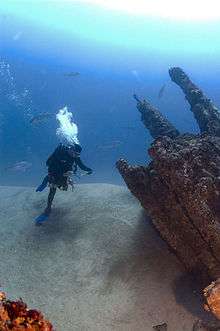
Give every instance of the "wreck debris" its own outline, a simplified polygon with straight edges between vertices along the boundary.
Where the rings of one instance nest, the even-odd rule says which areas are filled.
[[[185,73],[179,68],[172,68],[169,72],[172,80],[176,82],[183,90],[199,124],[202,135],[184,134],[180,135],[178,131],[163,116],[159,111],[154,108],[146,101],[140,101],[136,95],[137,108],[141,113],[143,122],[155,140],[148,152],[152,159],[148,166],[131,166],[124,160],[119,160],[116,165],[131,192],[137,197],[151,218],[152,222],[162,237],[185,266],[187,270],[196,273],[205,286],[210,280],[214,280],[220,277],[220,147],[220,118],[217,109],[189,79]]]
[[[216,318],[220,320],[220,279],[216,279],[218,280],[212,282],[210,285],[205,288],[203,292],[206,302],[205,307],[204,305],[205,310],[212,312]],[[219,323],[219,328],[220,326],[220,321]]]
[[[53,328],[50,322],[44,319],[43,315],[37,310],[32,309],[28,309],[27,306],[21,299],[17,301],[11,301],[7,299],[4,292],[0,292],[0,330],[3,331],[53,331]]]
[[[199,89],[196,85],[192,83],[188,76],[184,73],[182,69],[177,67],[169,69],[169,73],[172,81],[176,83],[182,90],[185,96],[191,107],[191,111],[192,111],[199,126],[201,133],[206,133],[217,136],[220,136],[220,114],[217,107],[212,104],[211,100],[207,98],[204,94],[201,89]]]
[[[158,331],[167,331],[167,323],[164,323],[159,325],[153,326],[153,330]]]
[[[150,132],[151,136],[155,139],[159,137],[160,136],[165,136],[165,135],[170,137],[173,138],[177,137],[179,134],[178,130],[166,119],[164,117],[161,113],[148,102],[145,99],[143,102],[139,100],[137,96],[135,94],[133,95],[137,103],[137,108],[141,114],[141,119],[146,127]]]

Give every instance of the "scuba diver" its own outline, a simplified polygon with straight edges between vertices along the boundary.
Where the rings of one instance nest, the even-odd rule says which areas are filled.
[[[41,215],[36,218],[36,224],[40,225],[44,221],[48,218],[51,212],[52,203],[57,189],[58,188],[62,190],[67,191],[69,185],[73,187],[71,176],[76,173],[78,167],[89,174],[92,174],[92,169],[85,166],[81,160],[80,155],[82,148],[79,144],[75,143],[70,145],[59,144],[59,145],[48,159],[46,162],[48,169],[48,174],[43,180],[41,184],[37,187],[36,192],[40,192],[44,190],[48,184],[50,189],[48,197],[47,205],[44,211]]]

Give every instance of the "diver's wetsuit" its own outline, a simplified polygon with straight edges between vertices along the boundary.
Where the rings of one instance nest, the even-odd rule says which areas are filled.
[[[78,166],[83,170],[89,173],[92,173],[92,169],[85,166],[78,155],[78,157],[73,157],[69,154],[67,145],[60,144],[53,153],[48,159],[46,163],[48,170],[48,176],[43,180],[49,182],[50,186],[50,191],[48,197],[48,201],[47,206],[45,210],[45,214],[50,214],[51,210],[52,202],[56,192],[57,187],[62,189],[66,191],[68,187],[67,178],[64,174],[71,170],[75,174]]]
[[[84,165],[80,158],[81,157],[72,157],[68,152],[68,147],[62,144],[60,144],[53,153],[48,159],[46,163],[47,167],[48,167],[49,183],[53,183],[59,187],[65,186],[66,184],[67,177],[64,177],[63,174],[69,171],[73,171],[76,174],[77,168],[78,165],[83,171],[90,172],[93,170]]]

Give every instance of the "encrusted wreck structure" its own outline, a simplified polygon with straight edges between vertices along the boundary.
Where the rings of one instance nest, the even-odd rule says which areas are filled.
[[[54,331],[52,324],[46,320],[40,311],[33,309],[28,309],[27,305],[23,301],[22,299],[16,301],[12,301],[6,298],[5,292],[0,291],[0,331]]]
[[[122,159],[118,161],[116,165],[131,192],[137,197],[147,212],[156,228],[172,250],[185,266],[188,271],[196,273],[203,280],[206,287],[209,281],[214,280],[220,277],[220,114],[218,110],[196,85],[191,81],[181,68],[174,67],[169,70],[170,79],[182,89],[200,128],[201,134],[181,134],[161,113],[145,100],[141,101],[136,95],[134,96],[137,101],[137,108],[141,115],[141,119],[155,140],[148,151],[152,161],[147,166],[132,166]]]

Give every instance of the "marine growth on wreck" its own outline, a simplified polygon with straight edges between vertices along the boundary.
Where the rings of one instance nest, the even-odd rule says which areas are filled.
[[[170,77],[182,90],[190,105],[191,109],[200,128],[201,134],[180,134],[176,128],[156,109],[147,100],[137,101],[137,108],[141,115],[141,119],[155,140],[148,152],[152,159],[148,166],[132,166],[122,159],[117,162],[117,167],[131,192],[137,197],[151,218],[153,223],[163,238],[189,271],[200,275],[200,278],[204,278],[204,284],[220,277],[220,229],[219,225],[220,217],[219,199],[220,189],[220,114],[218,110],[196,85],[188,77],[181,68],[171,68],[169,71]]]

